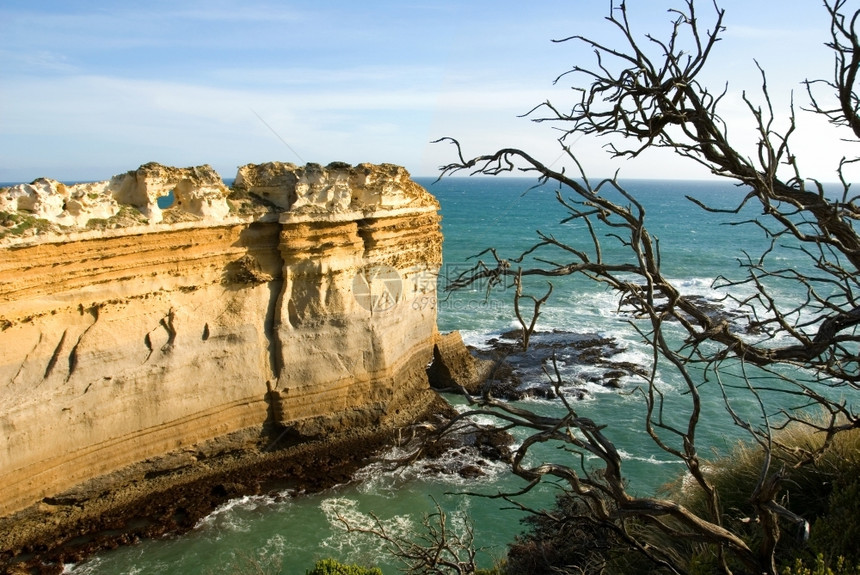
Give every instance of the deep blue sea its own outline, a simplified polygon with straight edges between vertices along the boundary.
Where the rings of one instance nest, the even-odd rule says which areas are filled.
[[[329,557],[348,562],[382,566],[386,573],[396,573],[396,564],[384,554],[378,541],[345,533],[334,517],[340,514],[365,525],[374,513],[392,533],[414,534],[424,513],[432,513],[435,500],[452,515],[468,514],[474,523],[477,544],[485,549],[481,559],[487,565],[504,554],[505,547],[522,529],[521,514],[502,501],[462,494],[467,491],[491,494],[524,486],[521,480],[511,476],[502,464],[487,464],[485,477],[467,480],[454,475],[407,468],[393,473],[372,465],[360,472],[354,483],[313,495],[273,494],[234,499],[204,519],[188,534],[152,540],[99,555],[81,564],[66,567],[73,574],[195,574],[253,572],[253,563],[278,572],[303,574],[317,559]],[[510,290],[498,289],[487,294],[481,285],[467,291],[444,294],[444,277],[456,275],[476,261],[469,258],[485,248],[496,247],[502,257],[513,258],[535,241],[537,229],[586,250],[591,243],[582,223],[560,224],[566,213],[556,201],[554,188],[531,189],[533,180],[514,178],[451,178],[434,183],[433,179],[417,179],[439,199],[443,218],[444,262],[437,306],[440,331],[459,330],[468,344],[481,347],[492,337],[515,327]],[[762,231],[752,226],[732,227],[724,223],[755,216],[755,212],[732,216],[707,213],[684,198],[688,194],[716,207],[732,207],[744,194],[728,182],[630,181],[623,183],[645,205],[647,227],[661,242],[663,270],[686,293],[717,297],[711,284],[718,275],[733,276],[741,273],[738,261],[746,249],[754,254],[769,245]],[[679,473],[680,466],[655,449],[642,430],[643,412],[636,381],[626,378],[619,391],[585,383],[589,394],[576,404],[580,414],[606,424],[605,432],[625,456],[624,468],[632,491],[650,494]],[[607,288],[582,278],[554,278],[555,291],[543,310],[537,329],[546,331],[559,330],[613,338],[622,350],[617,358],[647,366],[651,360],[624,315],[617,313],[617,300]],[[719,397],[714,393],[707,403],[699,438],[701,445],[724,451],[738,438]],[[687,400],[668,369],[661,381],[670,406],[682,414]],[[561,365],[565,380],[585,381],[590,365]],[[550,485],[527,501],[535,505],[550,505],[558,489]],[[622,252],[618,241],[604,237],[604,257],[609,260]],[[532,408],[551,412],[559,408],[554,401],[528,400]],[[541,296],[546,288],[545,279],[529,282],[526,290]],[[798,265],[789,251],[774,256],[787,266]],[[546,457],[565,458],[564,452],[553,451]],[[736,404],[742,409],[745,398],[739,397]]]

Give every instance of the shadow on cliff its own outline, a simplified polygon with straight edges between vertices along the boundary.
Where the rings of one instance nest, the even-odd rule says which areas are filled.
[[[277,424],[277,399],[272,393],[272,380],[276,380],[282,367],[281,348],[277,333],[277,319],[280,313],[280,306],[283,289],[283,271],[284,263],[279,250],[281,225],[275,222],[269,223],[255,222],[243,229],[233,247],[246,250],[244,254],[226,264],[222,270],[221,283],[224,289],[234,295],[243,290],[264,288],[268,291],[268,295],[263,324],[263,333],[266,343],[269,361],[269,377],[266,382],[265,400],[267,404],[267,418],[263,425],[261,439],[269,445],[266,450],[274,449],[285,444],[283,434],[283,427]]]

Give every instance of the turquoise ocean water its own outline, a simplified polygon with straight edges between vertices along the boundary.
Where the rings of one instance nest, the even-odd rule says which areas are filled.
[[[481,558],[486,565],[503,555],[505,547],[521,530],[521,513],[500,500],[464,495],[465,491],[491,494],[522,487],[524,483],[508,474],[503,464],[485,464],[486,477],[474,479],[410,468],[391,473],[373,465],[361,471],[354,483],[314,495],[273,494],[235,499],[205,518],[190,533],[154,540],[100,554],[81,564],[65,567],[73,574],[250,573],[253,563],[284,573],[303,574],[317,559],[331,557],[344,561],[383,566],[385,573],[395,573],[397,564],[385,556],[377,541],[343,532],[335,518],[338,513],[356,523],[366,523],[374,513],[392,533],[410,534],[420,527],[422,514],[433,512],[435,501],[452,514],[468,514],[474,523],[477,544],[486,549]],[[710,215],[683,198],[688,194],[716,207],[733,207],[744,193],[726,182],[631,181],[624,183],[644,203],[651,232],[660,239],[664,271],[686,293],[717,297],[711,286],[716,276],[741,274],[737,259],[747,250],[755,254],[768,245],[762,231],[751,226],[731,227],[723,223],[755,215]],[[472,255],[494,245],[503,257],[513,257],[533,242],[538,229],[578,246],[589,246],[582,224],[559,224],[566,214],[555,200],[555,189],[531,189],[532,179],[452,178],[433,183],[433,179],[419,179],[441,202],[445,241],[443,275],[455,275],[473,263]],[[605,432],[626,457],[625,468],[632,491],[649,494],[678,473],[681,466],[654,449],[642,430],[643,411],[634,380],[627,379],[618,391],[590,385],[587,398],[577,403],[579,414],[607,424]],[[580,278],[556,279],[552,299],[543,307],[539,330],[563,329],[581,334],[611,337],[624,349],[618,358],[647,366],[649,357],[623,316],[616,313],[617,299],[606,288]],[[441,290],[444,280],[440,280],[438,319],[440,331],[459,330],[467,343],[480,347],[493,336],[515,327],[510,291],[495,290],[488,299],[482,287],[446,295]],[[729,447],[738,437],[716,393],[707,401],[699,442],[719,450]],[[687,401],[668,369],[662,381],[669,402],[681,414]],[[557,490],[551,485],[526,500],[533,505],[550,505]],[[589,366],[562,365],[565,381],[582,379]],[[528,400],[532,408],[552,412],[558,405],[550,400]],[[785,266],[801,265],[789,251],[774,256]],[[605,258],[619,252],[616,241],[606,237]],[[543,279],[526,286],[537,294],[546,291]],[[736,407],[742,408],[748,398],[738,397]]]

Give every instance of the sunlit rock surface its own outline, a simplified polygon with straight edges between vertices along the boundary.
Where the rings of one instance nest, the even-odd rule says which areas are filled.
[[[18,213],[42,220],[43,231],[59,231],[56,226],[69,229],[106,227],[108,219],[119,217],[124,206],[136,215],[139,223],[156,224],[163,220],[162,210],[158,203],[160,198],[172,198],[172,213],[176,215],[184,214],[221,222],[229,213],[227,198],[229,192],[220,176],[208,165],[189,168],[173,168],[150,162],[135,170],[115,176],[107,181],[67,185],[52,179],[40,178],[29,184],[21,184],[0,190],[0,211],[10,215]],[[7,241],[16,235],[29,236],[25,233],[16,234],[13,225],[5,225],[7,230],[0,229]],[[113,222],[115,227],[124,227],[130,222],[126,220]],[[8,217],[5,224],[14,223]]]
[[[265,429],[280,430],[298,438],[316,437],[358,427],[384,425],[410,414],[430,397],[425,369],[433,354],[436,315],[433,301],[442,254],[437,201],[398,166],[255,164],[240,168],[232,191],[209,166],[180,169],[148,164],[105,182],[70,186],[46,179],[0,191],[0,493],[0,515],[7,515],[91,479],[172,452],[189,466],[219,450],[219,438],[231,437],[222,449],[236,449],[235,433],[245,431],[243,449],[256,449]],[[159,198],[173,193],[173,205],[159,208]]]

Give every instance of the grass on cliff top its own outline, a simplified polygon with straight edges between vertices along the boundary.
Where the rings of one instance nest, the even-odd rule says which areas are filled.
[[[807,545],[796,546],[797,525],[785,524],[786,535],[780,558],[784,564],[800,559],[811,566],[819,554],[825,558],[828,566],[834,565],[841,557],[853,568],[860,565],[860,520],[857,511],[860,507],[860,428],[846,431],[836,436],[830,448],[812,464],[798,465],[801,451],[820,447],[824,435],[807,426],[796,424],[777,432],[774,439],[783,446],[779,451],[780,458],[773,463],[772,472],[780,470],[785,474],[781,492],[782,502],[800,516],[810,521],[811,533]],[[709,462],[708,475],[719,493],[721,505],[725,512],[724,522],[735,532],[756,543],[755,530],[747,528],[749,519],[756,516],[748,497],[761,472],[764,453],[754,445],[738,444],[730,455]],[[680,502],[700,513],[705,513],[706,505],[703,494],[697,488],[685,489],[681,480],[667,488]]]
[[[47,220],[33,216],[31,214],[0,211],[0,239],[10,236],[24,236],[29,230],[32,233],[42,233],[54,230],[55,226]]]
[[[774,440],[780,444],[779,459],[772,460],[771,473],[783,473],[779,503],[809,522],[810,532],[807,540],[801,527],[784,520],[776,560],[782,575],[860,575],[860,513],[860,429],[845,431],[837,436],[828,450],[813,463],[798,465],[801,450],[819,447],[824,437],[807,425],[794,425],[774,434]],[[550,515],[537,514],[526,519],[528,529],[509,548],[505,573],[521,575],[542,575],[557,567],[574,564],[595,567],[582,573],[622,573],[626,575],[650,575],[663,572],[659,566],[643,560],[638,548],[618,534],[623,532],[594,521],[589,508],[572,493],[562,493]],[[708,462],[706,473],[719,494],[720,524],[754,548],[761,544],[761,535],[750,495],[758,480],[763,460],[762,450],[755,444],[739,443],[731,453]],[[624,526],[623,533],[632,533],[652,547],[674,558],[692,575],[721,572],[721,562],[725,556],[710,544],[671,536],[647,522],[634,520]],[[704,493],[682,476],[664,488],[663,495],[683,505],[702,517],[710,517]],[[746,572],[742,566],[730,565],[737,573]],[[606,499],[609,510],[615,504]]]
[[[70,231],[74,229],[57,224],[43,218],[39,218],[26,212],[12,212],[0,211],[0,239],[8,237],[20,237],[48,233],[58,233]],[[91,218],[86,225],[87,230],[101,230],[143,224],[147,222],[146,217],[136,208],[129,206],[122,206],[117,214],[109,218]]]
[[[70,229],[43,218],[39,218],[27,212],[14,212],[0,211],[0,240],[7,237],[20,237],[45,233],[58,233],[64,230],[69,231]],[[228,198],[229,212],[242,216],[260,216],[266,213],[280,211],[275,205],[259,197],[240,190],[232,190]],[[135,206],[121,205],[118,213],[108,218],[90,218],[84,227],[88,230],[101,230],[128,227],[147,223],[147,218]],[[186,221],[193,221],[199,217],[176,210],[165,209],[163,213],[164,223],[174,223]]]
[[[124,227],[147,223],[147,219],[137,208],[127,205],[121,205],[118,213],[108,218],[92,218],[86,223],[86,228],[90,230],[100,230]]]
[[[245,190],[236,188],[230,188],[230,192],[227,197],[230,213],[242,216],[260,216],[267,213],[283,211],[278,206],[258,195],[249,193]]]

